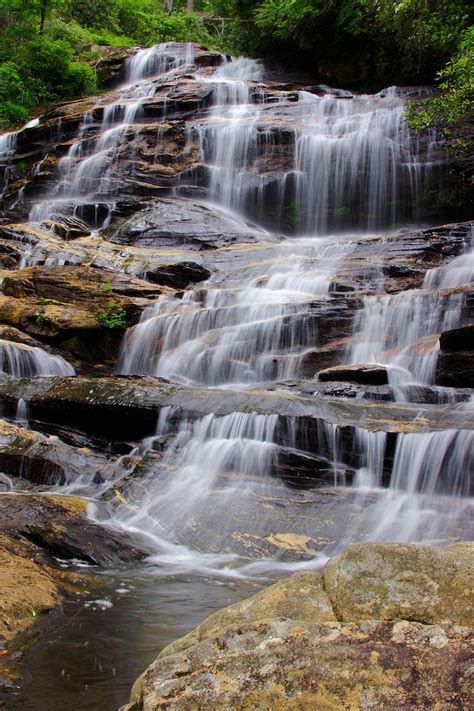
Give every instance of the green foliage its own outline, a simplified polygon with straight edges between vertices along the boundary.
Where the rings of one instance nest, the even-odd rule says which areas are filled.
[[[122,35],[118,35],[111,31],[102,29],[103,30],[95,30],[90,32],[89,35],[92,42],[98,45],[101,45],[117,47],[130,46],[137,44],[133,38]]]
[[[41,312],[36,315],[35,320],[35,324],[40,328],[41,328],[46,325],[47,321],[47,319],[43,312]]]
[[[23,124],[29,119],[29,110],[10,101],[4,101],[0,103],[0,130],[6,130],[14,126],[18,126]]]
[[[100,286],[102,292],[111,292],[113,289],[112,281],[110,280],[106,280],[101,284],[101,288]]]
[[[124,330],[127,328],[127,319],[126,310],[118,308],[115,302],[112,300],[106,304],[106,310],[98,312],[97,315],[98,320],[107,328],[113,330],[117,329]]]
[[[411,126],[417,130],[425,130],[434,125],[449,131],[449,126],[462,122],[471,111],[474,104],[474,25],[465,32],[460,43],[458,51],[450,62],[438,74],[440,91],[439,95],[429,100],[421,108],[416,102],[411,102],[408,108],[408,118]],[[467,149],[467,146],[458,144],[457,149]]]
[[[179,42],[194,41],[204,43],[212,43],[212,39],[206,31],[203,23],[198,15],[183,11],[179,11],[169,14],[163,11],[159,5],[151,0],[121,0],[118,15],[120,27],[127,36],[133,37],[137,43],[148,45],[155,43],[174,40]]]
[[[75,0],[71,4],[70,10],[71,18],[84,27],[106,29],[118,33],[119,31],[118,14],[119,6],[117,0]]]
[[[53,16],[46,24],[46,33],[51,39],[66,42],[69,46],[78,51],[90,43],[91,39],[90,32],[83,27],[74,19],[67,21],[57,16]]]

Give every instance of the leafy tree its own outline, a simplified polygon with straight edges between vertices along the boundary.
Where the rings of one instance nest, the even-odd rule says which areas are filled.
[[[410,105],[408,115],[412,127],[419,130],[424,130],[432,126],[449,131],[452,125],[462,122],[472,111],[474,104],[474,26],[471,26],[463,35],[458,50],[452,59],[438,74],[440,92],[439,95],[429,100],[421,109],[414,102]]]

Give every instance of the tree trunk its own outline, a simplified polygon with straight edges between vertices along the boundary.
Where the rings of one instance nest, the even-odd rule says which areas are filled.
[[[193,12],[194,10],[194,0],[187,0],[187,9],[189,12]]]
[[[48,0],[42,0],[40,7],[40,22],[39,33],[41,36],[44,32],[44,27],[46,16],[46,15]]]

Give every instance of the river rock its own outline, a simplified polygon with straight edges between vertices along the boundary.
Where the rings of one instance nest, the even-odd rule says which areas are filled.
[[[180,262],[170,265],[157,267],[144,273],[141,277],[153,283],[163,284],[177,288],[184,288],[190,284],[200,282],[209,278],[211,274],[207,269],[193,262]]]
[[[57,436],[50,436],[5,420],[0,419],[0,469],[3,474],[13,478],[11,485],[16,488],[19,480],[42,486],[72,483],[82,477],[98,484],[113,478],[117,471],[113,461],[109,462],[103,453],[94,450],[76,433],[61,432],[70,442],[61,441]]]
[[[78,559],[93,565],[107,566],[136,562],[145,556],[144,552],[133,546],[127,537],[111,530],[104,536],[104,527],[87,519],[87,500],[80,497],[48,494],[26,494],[4,493],[0,495],[1,529],[17,531],[27,539],[57,556],[67,559]]]
[[[157,659],[136,682],[128,705],[122,711],[195,708],[226,709],[266,708],[337,709],[468,707],[474,701],[470,684],[469,638],[473,617],[466,595],[472,595],[472,575],[474,556],[472,544],[455,545],[444,549],[426,549],[420,546],[391,544],[364,544],[349,548],[346,553],[332,560],[322,572],[302,573],[275,585],[249,599],[214,614],[188,635],[165,648]],[[349,603],[341,609],[341,597]]]

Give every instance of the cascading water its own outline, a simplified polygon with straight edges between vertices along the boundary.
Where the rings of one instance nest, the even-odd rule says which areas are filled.
[[[354,326],[354,341],[347,347],[346,362],[352,364],[375,363],[385,365],[388,370],[389,381],[394,387],[399,400],[407,399],[406,385],[433,385],[439,346],[438,339],[441,332],[456,328],[466,307],[466,291],[459,291],[459,287],[467,287],[474,279],[474,254],[472,247],[474,236],[473,232],[464,252],[445,266],[427,271],[421,289],[406,291],[396,295],[380,295],[365,297],[363,307],[357,316]],[[446,393],[440,392],[440,398],[446,397]]]
[[[404,102],[394,90],[368,96],[338,98],[333,92],[320,97],[300,91],[296,98],[281,94],[279,100],[266,99],[260,64],[239,59],[221,67],[204,80],[213,87],[211,107],[196,127],[189,128],[188,141],[198,140],[201,156],[208,169],[208,201],[267,226],[272,223],[284,230],[288,225],[289,203],[292,207],[294,232],[314,235],[336,229],[377,228],[395,223],[436,173],[433,135],[423,147],[413,139],[403,118]],[[262,433],[244,434],[255,416],[236,412],[224,419],[213,416],[193,422],[180,420],[179,431],[166,446],[160,476],[151,476],[146,504],[135,513],[122,506],[111,515],[115,525],[152,534],[158,540],[158,563],[177,553],[164,542],[179,542],[181,528],[206,526],[215,517],[230,536],[245,485],[257,498],[265,487],[277,486],[270,474],[291,451],[293,458],[322,457],[335,486],[350,484],[366,514],[344,531],[331,551],[356,538],[408,540],[422,537],[431,506],[440,509],[431,533],[449,530],[458,515],[462,515],[471,461],[465,456],[472,439],[469,431],[397,434],[394,454],[390,454],[387,433],[354,428],[352,461],[348,461],[342,428],[322,422],[318,425],[317,446],[292,425],[282,441],[282,429],[271,419],[261,421]],[[317,239],[311,237],[283,241],[271,248],[270,258],[236,271],[228,270],[224,288],[218,276],[182,297],[165,296],[142,314],[141,322],[124,337],[118,369],[123,374],[150,374],[201,385],[234,387],[293,378],[309,348],[317,348],[325,320],[318,311],[329,303],[330,283],[340,261],[354,249],[350,237]],[[452,286],[449,267],[428,272],[422,289],[394,296],[366,297],[353,329],[365,337],[347,348],[348,363],[387,362],[393,387],[408,381],[430,383],[437,356],[433,335],[457,325],[465,297],[455,292],[432,296],[429,290],[434,278]],[[271,171],[282,137],[292,147],[292,163],[278,177]],[[407,463],[414,450],[419,450],[414,471],[407,472]],[[168,416],[161,414],[158,433],[161,437]],[[451,263],[461,281],[460,261]],[[245,504],[252,511],[252,497]],[[387,518],[386,508],[395,511]]]
[[[341,99],[329,93],[321,97],[302,90],[298,93],[296,102],[288,102],[283,93],[276,105],[267,105],[263,89],[256,84],[261,78],[261,67],[246,60],[239,60],[216,71],[211,81],[220,80],[214,93],[214,107],[198,131],[202,156],[210,171],[209,192],[210,199],[231,209],[280,229],[281,225],[299,234],[322,234],[350,229],[377,229],[391,225],[404,218],[433,175],[436,158],[436,142],[434,134],[423,148],[425,155],[421,161],[422,147],[413,138],[404,119],[404,101],[394,94],[371,96],[352,96]],[[283,166],[283,176],[275,176],[275,168],[281,161],[281,143],[292,146],[293,161]],[[236,81],[233,66],[241,72],[240,80]]]
[[[8,186],[11,173],[11,167],[10,163],[12,157],[15,153],[17,144],[17,134],[13,132],[0,134],[0,168],[2,176],[0,186],[0,199],[2,198]]]
[[[189,292],[181,299],[163,296],[154,307],[144,312],[141,323],[125,335],[118,372],[160,375],[164,377],[178,377],[189,381],[211,385],[267,381],[291,377],[309,345],[317,342],[318,318],[310,312],[318,300],[324,302],[336,264],[350,248],[344,241],[338,244],[338,255],[334,256],[334,242],[303,240],[293,241],[277,248],[273,259],[251,267],[243,274],[240,269],[233,279],[229,274],[224,288],[214,287],[212,279],[202,292]]]
[[[52,376],[70,376],[75,374],[74,368],[61,357],[52,355],[40,348],[12,342],[8,341],[0,340],[0,373],[19,378],[24,377],[33,377],[41,375]]]
[[[169,42],[136,52],[127,62],[125,84],[119,91],[118,99],[103,107],[100,100],[92,110],[86,113],[77,138],[60,164],[60,177],[54,193],[34,205],[30,213],[30,222],[41,223],[47,220],[54,220],[64,212],[73,211],[74,216],[83,217],[84,213],[90,213],[90,205],[95,206],[96,219],[93,226],[104,228],[110,215],[114,198],[118,198],[116,187],[118,177],[117,168],[120,158],[120,150],[126,140],[129,127],[139,121],[143,102],[154,95],[156,90],[154,79],[179,69],[193,69],[192,43],[181,45]],[[102,111],[102,122],[98,127],[93,117],[95,108]],[[103,205],[112,202],[108,208]],[[102,210],[97,208],[102,203]]]
[[[126,196],[131,160],[143,129],[153,136],[147,149],[156,162],[166,125],[175,110],[169,88],[175,82],[186,82],[185,101],[190,96],[198,107],[190,118],[179,119],[185,151],[194,158],[174,183],[171,199],[186,199],[191,194],[242,222],[251,221],[261,249],[246,260],[230,262],[199,287],[163,297],[143,312],[140,323],[125,333],[117,372],[159,376],[199,386],[196,397],[205,397],[202,387],[242,390],[242,406],[231,414],[199,416],[175,407],[161,409],[155,438],[146,439],[130,457],[146,460],[144,481],[120,466],[111,481],[126,492],[109,499],[106,524],[146,535],[156,553],[152,560],[172,572],[192,568],[207,572],[224,565],[227,575],[237,563],[231,541],[253,545],[238,520],[259,520],[269,546],[275,538],[271,525],[287,525],[285,505],[292,485],[291,500],[317,518],[316,500],[330,515],[316,549],[332,552],[354,539],[408,540],[453,533],[468,504],[472,435],[468,429],[432,431],[384,431],[383,421],[372,429],[309,417],[309,425],[296,417],[246,411],[245,389],[257,386],[290,399],[306,357],[328,342],[328,322],[351,321],[354,304],[332,288],[335,273],[370,230],[382,230],[414,218],[417,199],[439,174],[436,135],[415,139],[404,120],[404,98],[393,88],[370,97],[319,87],[318,95],[306,90],[288,90],[264,82],[264,66],[253,60],[222,61],[216,69],[199,69],[194,45],[167,43],[135,53],[128,63],[125,84],[105,103],[100,100],[85,116],[77,136],[60,164],[57,187],[31,208],[30,221],[46,225],[65,213],[88,219],[94,231],[108,227],[117,200]],[[432,384],[439,332],[457,326],[466,298],[458,288],[473,278],[471,252],[427,273],[422,288],[394,295],[367,295],[353,323],[354,342],[346,347],[348,330],[338,324],[331,336],[345,352],[346,363],[385,363],[398,399],[407,399],[404,383]],[[315,481],[334,496],[334,507],[314,489]],[[246,566],[242,575],[277,566],[273,560],[258,567]],[[308,408],[319,400],[313,389],[304,391]],[[85,477],[78,490],[92,492],[95,483]],[[353,507],[347,518],[335,492]],[[33,365],[23,364],[21,374],[33,374]],[[209,554],[194,554],[183,543],[193,546]],[[216,250],[217,259],[225,260],[228,252]],[[462,412],[453,406],[453,412],[462,422]],[[202,530],[212,531],[203,542]],[[275,232],[298,237],[283,238]]]

